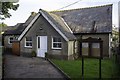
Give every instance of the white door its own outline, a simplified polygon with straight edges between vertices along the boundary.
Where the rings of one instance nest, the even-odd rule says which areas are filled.
[[[47,52],[47,36],[38,36],[37,39],[37,56],[40,57],[45,57],[45,52]]]

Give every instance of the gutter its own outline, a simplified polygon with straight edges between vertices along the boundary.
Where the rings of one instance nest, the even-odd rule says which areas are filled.
[[[72,33],[75,35],[82,35],[91,34],[89,35],[96,34],[112,34],[112,32],[104,32],[102,33]]]

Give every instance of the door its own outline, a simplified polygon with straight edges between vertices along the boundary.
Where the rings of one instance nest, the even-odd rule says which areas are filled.
[[[15,56],[16,55],[20,56],[20,43],[18,42],[13,42],[12,45],[12,52]]]
[[[47,52],[47,36],[38,36],[37,39],[37,56],[40,57],[45,57],[45,52]]]

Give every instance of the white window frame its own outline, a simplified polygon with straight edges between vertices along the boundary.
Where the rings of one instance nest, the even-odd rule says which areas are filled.
[[[62,40],[61,42],[53,42],[53,38],[58,38],[56,37],[52,37],[52,49],[62,49]],[[56,43],[61,43],[61,48],[53,47],[53,44]]]
[[[32,46],[27,46],[26,43],[27,42],[31,43],[29,42],[33,43],[32,42],[33,41],[26,41],[27,36],[26,38],[25,36],[25,47],[29,48],[33,48],[31,47],[34,45],[32,44]],[[32,37],[31,36],[31,38],[32,38]]]
[[[9,37],[8,43],[11,44],[12,44],[10,38],[13,38],[12,42],[14,39],[13,37]]]

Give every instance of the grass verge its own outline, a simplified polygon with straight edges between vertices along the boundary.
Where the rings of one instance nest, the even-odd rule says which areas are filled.
[[[69,60],[71,61],[63,60],[58,60],[52,59],[53,63],[54,63],[67,74],[73,79],[77,78],[81,78],[82,77],[81,72],[82,72],[81,67],[82,63],[81,59],[77,60]],[[97,59],[85,58],[84,65],[84,77],[87,78],[99,78],[99,60]],[[117,72],[118,74],[118,69],[115,67],[117,67],[113,60],[109,59],[103,59],[102,62],[102,78],[116,78],[116,75],[118,75]],[[118,79],[118,76],[117,77]]]

